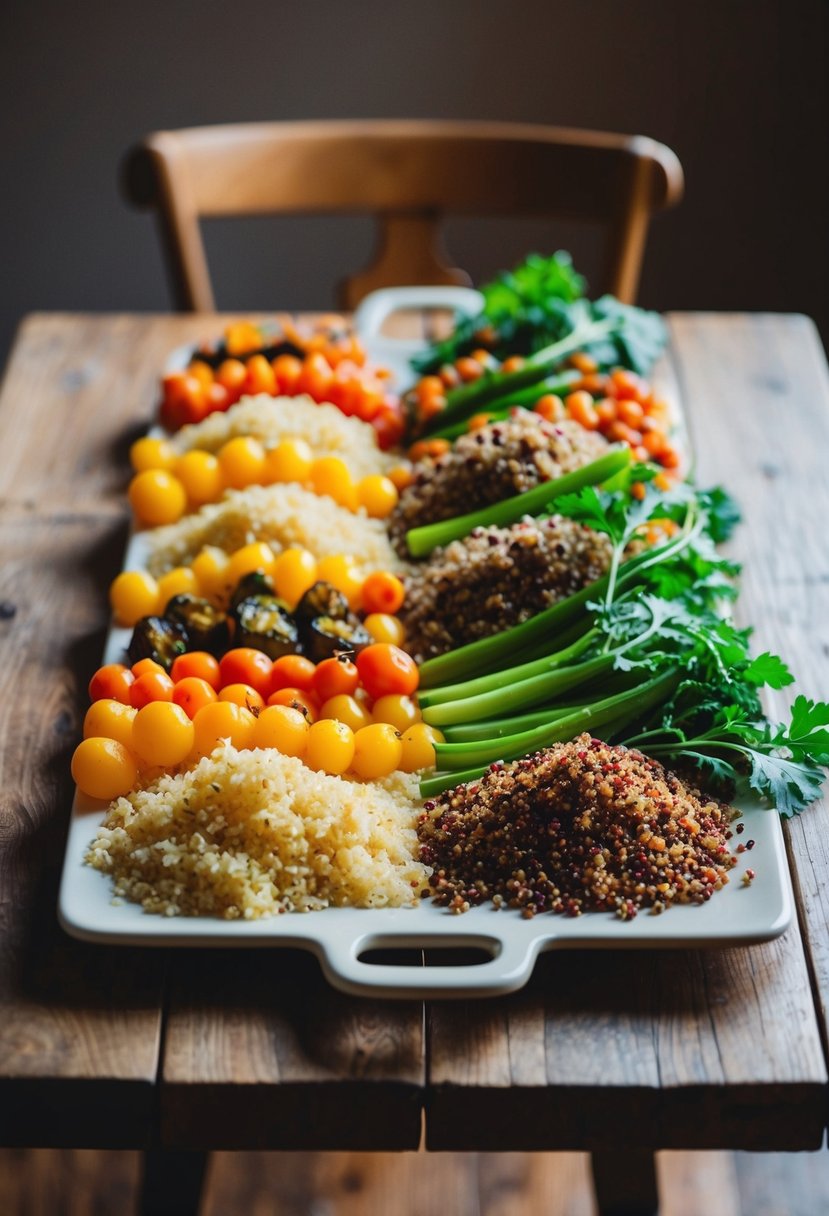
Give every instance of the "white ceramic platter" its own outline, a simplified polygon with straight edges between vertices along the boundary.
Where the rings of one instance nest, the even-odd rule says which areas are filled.
[[[689,948],[746,945],[769,940],[785,932],[793,916],[793,899],[779,815],[758,803],[741,803],[743,831],[732,843],[755,841],[753,848],[741,854],[727,886],[704,905],[675,907],[658,916],[644,912],[628,923],[606,913],[589,913],[574,919],[544,913],[526,921],[517,910],[481,907],[459,916],[425,901],[410,909],[333,908],[318,912],[289,914],[253,921],[192,917],[170,918],[144,913],[139,905],[113,901],[110,878],[84,864],[84,855],[104,815],[103,805],[77,796],[73,805],[59,898],[59,918],[67,933],[87,941],[152,946],[300,947],[314,952],[331,984],[351,994],[404,998],[479,997],[510,993],[527,983],[539,952],[557,948]],[[395,309],[434,307],[476,308],[479,298],[475,292],[431,288],[382,291],[359,308],[357,322],[374,358],[395,368],[402,384],[413,344],[377,337],[383,322]],[[364,960],[367,952],[380,949],[438,950],[461,947],[483,950],[486,961],[471,965],[395,965]],[[104,662],[121,661],[130,631],[112,628],[107,641]],[[125,568],[138,569],[144,562],[144,543],[140,534],[131,538],[125,557]],[[741,880],[747,866],[757,873],[748,887]]]

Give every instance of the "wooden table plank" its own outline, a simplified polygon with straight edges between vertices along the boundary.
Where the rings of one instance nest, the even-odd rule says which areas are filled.
[[[677,315],[671,321],[682,382],[694,405],[694,428],[701,439],[712,431],[722,438],[715,444],[699,444],[701,476],[726,483],[745,508],[748,520],[736,540],[744,566],[741,612],[755,627],[754,646],[783,654],[797,677],[797,690],[814,699],[829,698],[829,401],[829,368],[814,324],[803,316]],[[829,799],[825,796],[786,826],[801,925],[814,977],[825,1048],[829,1042],[829,932]],[[784,718],[793,696],[786,688],[767,696],[767,709],[773,718]]]
[[[100,581],[80,578],[83,569],[111,567],[122,547],[123,531],[90,516],[45,517],[7,509],[0,524],[0,598],[15,614],[0,624],[4,660],[0,669],[0,983],[0,1144],[135,1147],[149,1137],[160,1030],[161,960],[133,951],[94,948],[70,941],[57,927],[57,888],[72,792],[68,763],[79,732],[83,687],[102,645],[105,612]]]
[[[171,337],[143,319],[40,316],[25,322],[7,372],[0,401],[0,593],[3,658],[0,682],[0,1142],[9,1145],[136,1147],[149,1142],[154,1116],[165,958],[151,952],[88,946],[71,940],[57,927],[57,889],[72,791],[69,763],[86,706],[86,682],[100,659],[107,623],[106,588],[121,563],[127,520],[122,495],[127,476],[124,458],[131,427],[147,424],[158,362]],[[140,378],[139,361],[150,359]]]
[[[161,1137],[163,1145],[176,1148],[353,1149],[416,1149],[420,1141],[424,1078],[423,1003],[352,999],[330,988],[312,956],[299,951],[247,950],[190,954],[176,970],[170,993],[161,1093]]]
[[[516,997],[489,1003],[434,1004],[428,1008],[429,1076],[426,1143],[434,1149],[651,1147],[656,1148],[816,1148],[825,1127],[826,1071],[808,966],[797,925],[780,941],[742,950],[642,954],[574,953],[542,957],[530,988]],[[797,666],[805,648],[813,655],[805,691],[826,696],[829,647],[815,633],[818,617],[805,607],[804,582],[826,568],[824,532],[811,504],[819,461],[829,450],[826,409],[815,403],[809,416],[822,411],[808,457],[788,422],[801,394],[818,401],[821,383],[814,356],[814,336],[801,319],[703,318],[673,319],[672,359],[696,443],[702,480],[720,478],[741,500],[749,520],[733,547],[748,566],[741,603],[743,618],[764,623],[756,643],[777,648]],[[794,832],[823,837],[815,856],[826,859],[824,807],[812,807]],[[784,559],[799,606],[773,589],[777,564]],[[787,421],[781,431],[768,410],[750,427],[763,391]],[[779,370],[788,356],[801,370],[796,395]],[[774,505],[764,488],[776,475],[785,489],[786,506]],[[784,634],[778,620],[785,606],[794,627]],[[816,563],[813,550],[823,545],[823,557]]]

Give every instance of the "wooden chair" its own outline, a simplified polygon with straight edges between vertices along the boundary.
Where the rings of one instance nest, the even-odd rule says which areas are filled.
[[[201,218],[274,213],[375,213],[381,226],[375,261],[343,284],[341,304],[350,308],[375,287],[406,284],[468,284],[469,276],[448,263],[440,241],[439,220],[444,213],[496,216],[545,216],[600,224],[606,232],[604,287],[628,303],[635,298],[650,215],[679,201],[683,188],[682,168],[672,150],[648,138],[543,126],[483,122],[382,120],[376,121],[272,122],[211,126],[153,133],[128,155],[123,169],[127,196],[135,205],[157,209],[177,307],[183,311],[215,311],[215,304],[199,222]]]

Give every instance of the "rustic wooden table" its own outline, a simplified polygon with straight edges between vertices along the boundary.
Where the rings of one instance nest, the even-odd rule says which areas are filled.
[[[57,884],[72,791],[68,765],[85,707],[85,685],[101,654],[107,624],[106,587],[120,564],[126,533],[124,498],[128,442],[148,424],[159,370],[171,348],[215,333],[216,318],[36,315],[23,323],[0,398],[0,641],[0,1145],[146,1148],[145,1211],[191,1211],[205,1151],[213,1149],[415,1149],[422,1137],[430,1150],[590,1150],[601,1212],[655,1212],[654,1151],[663,1148],[817,1149],[827,1119],[827,996],[829,992],[829,815],[824,801],[785,828],[800,917],[783,938],[763,946],[707,952],[572,952],[543,956],[527,989],[505,999],[422,1004],[353,999],[329,989],[312,957],[293,952],[159,951],[85,945],[64,936],[56,921]],[[829,380],[821,346],[810,321],[794,315],[672,315],[666,371],[675,377],[696,445],[700,480],[726,482],[747,518],[731,548],[746,565],[739,612],[757,625],[756,645],[785,655],[806,695],[825,697],[829,688]]]

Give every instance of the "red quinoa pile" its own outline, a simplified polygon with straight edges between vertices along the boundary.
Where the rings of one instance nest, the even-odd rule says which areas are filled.
[[[607,440],[597,432],[590,432],[574,421],[549,422],[531,411],[517,408],[508,419],[492,423],[460,437],[449,451],[435,459],[427,458],[416,464],[414,480],[404,490],[388,521],[392,542],[401,556],[408,556],[404,535],[409,529],[465,514],[527,490],[544,481],[559,477],[599,458],[607,449]]]
[[[418,662],[510,628],[598,579],[608,568],[611,550],[609,538],[574,521],[558,516],[538,520],[528,518],[508,528],[476,528],[469,536],[434,551],[428,560],[412,569],[406,578],[406,598],[400,614],[406,629],[407,647]]]
[[[712,800],[636,750],[611,745],[585,735],[516,761],[492,766],[479,781],[453,789],[426,803],[418,823],[421,862],[434,868],[430,883],[435,901],[459,913],[486,901],[522,909],[525,918],[546,910],[576,916],[587,910],[611,911],[624,920],[632,918],[645,906],[658,913],[675,903],[704,903],[728,881],[728,872],[736,863],[727,846],[735,811],[724,803]]]

